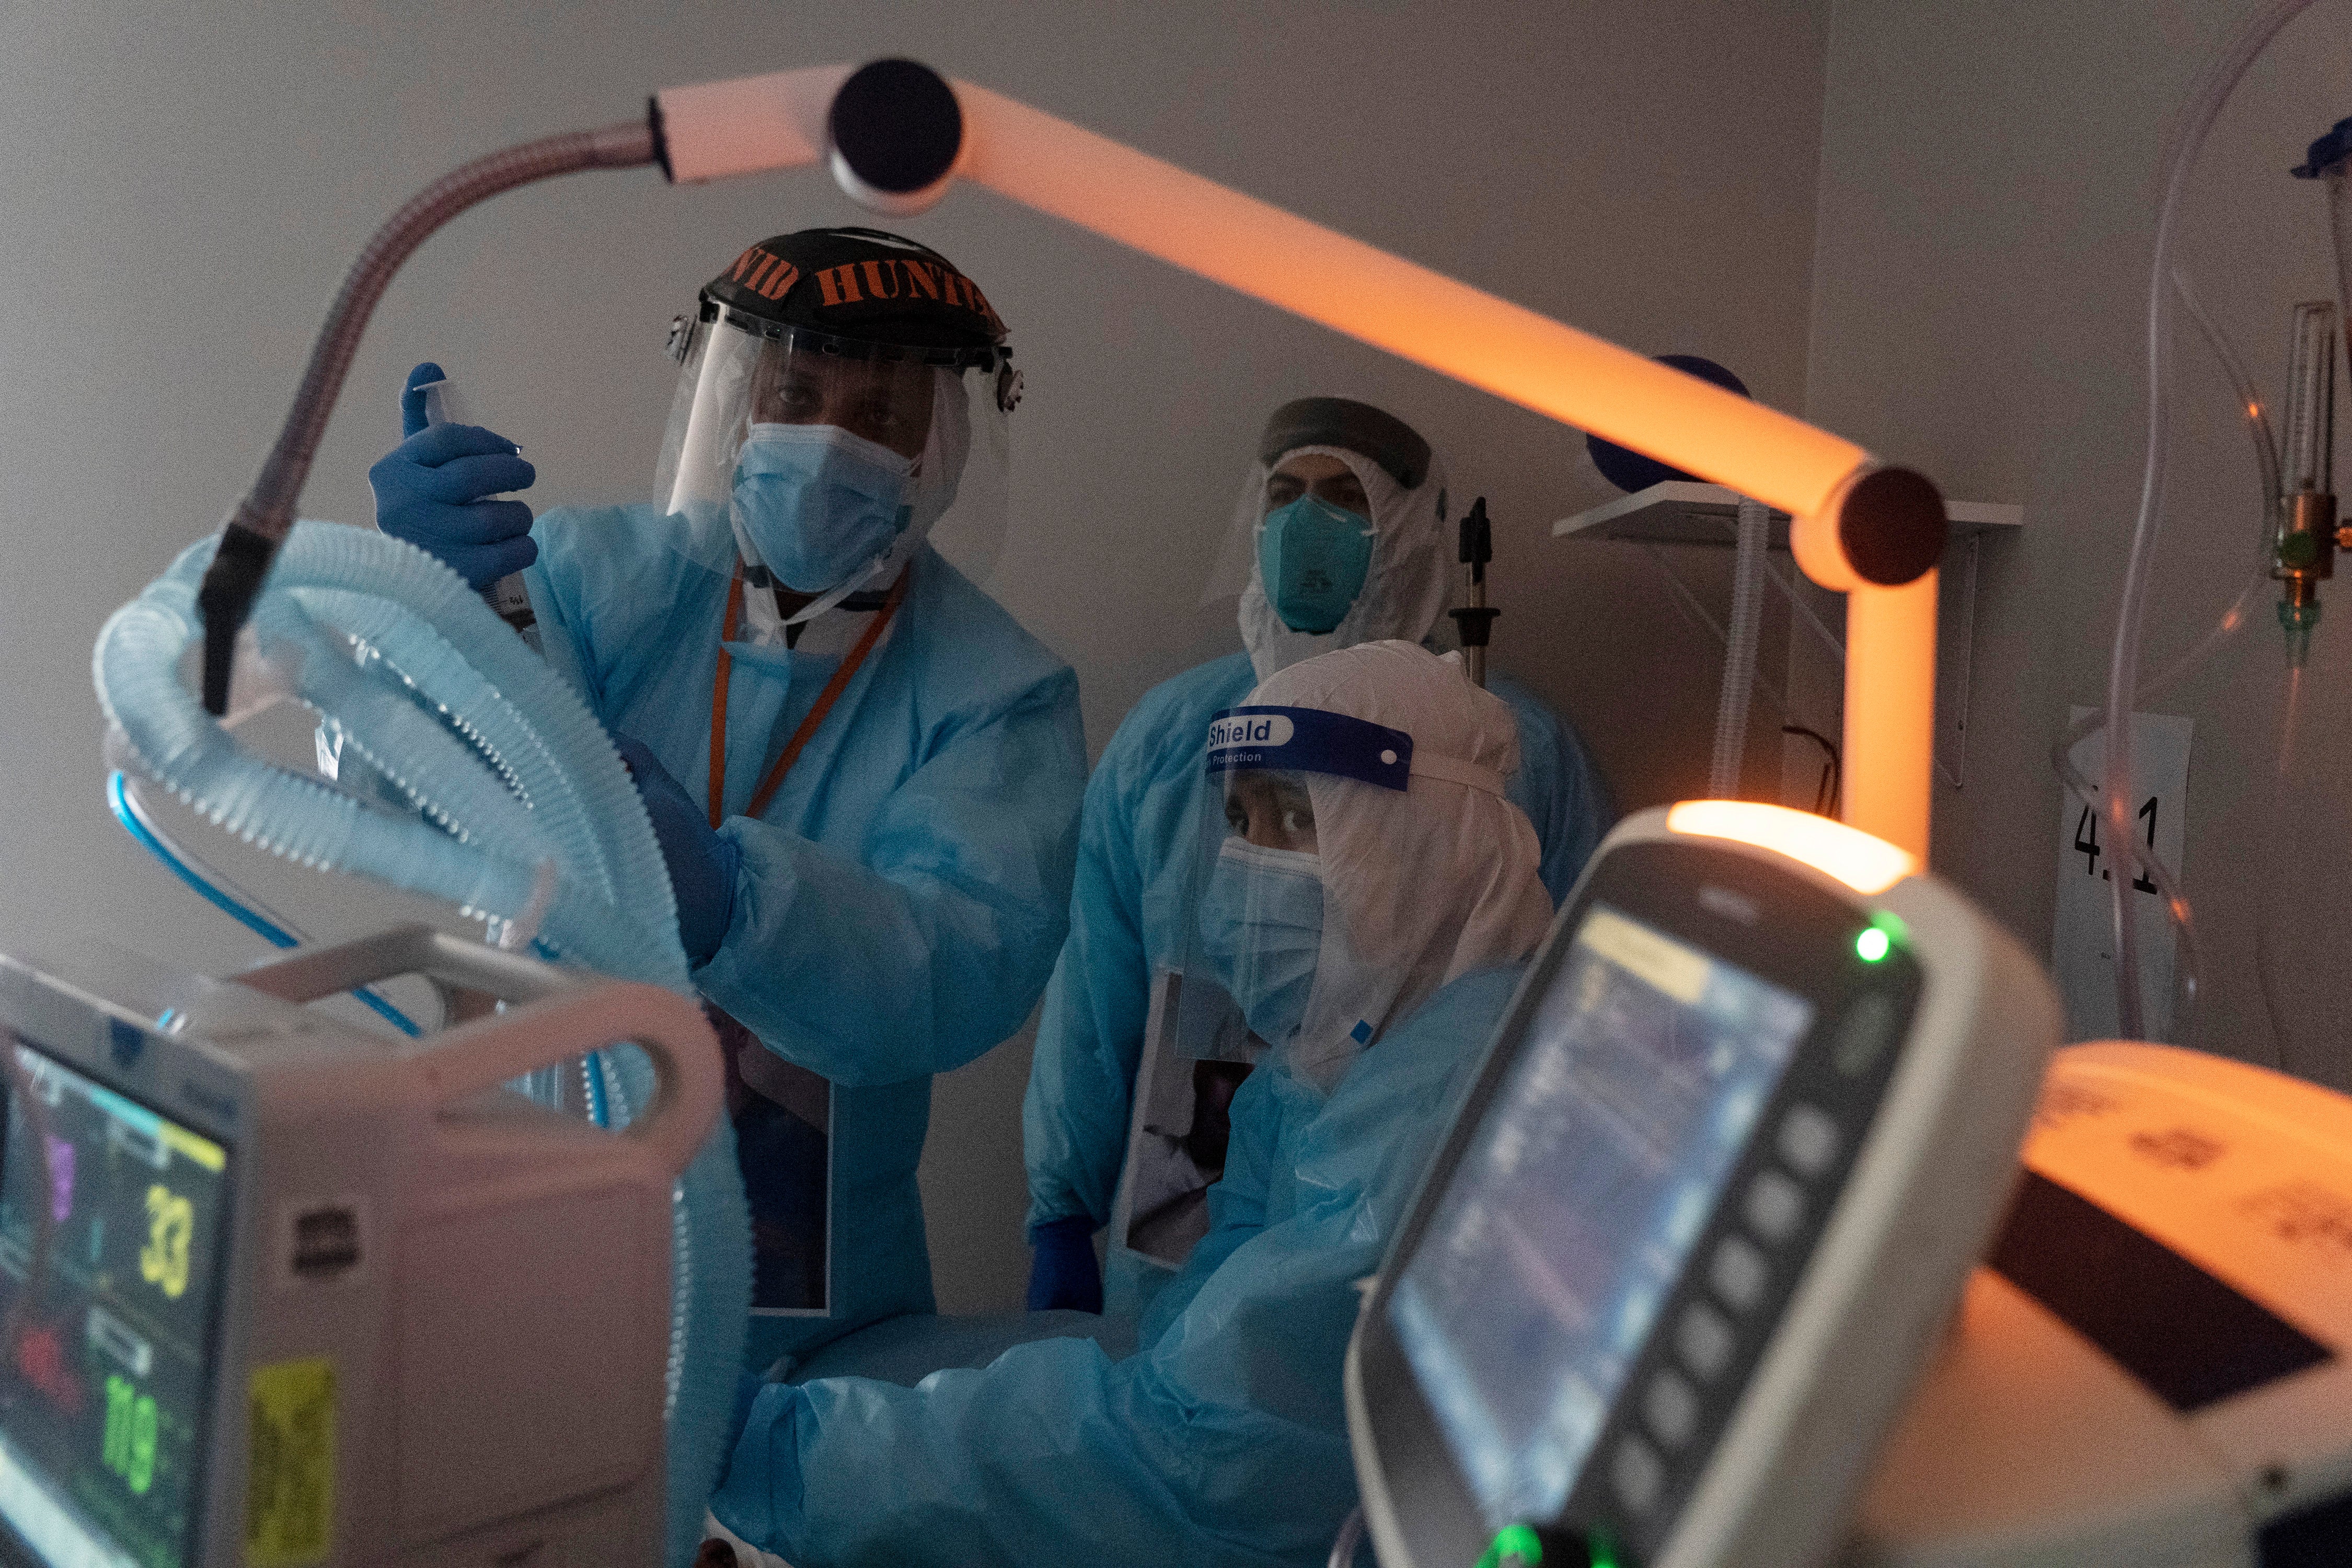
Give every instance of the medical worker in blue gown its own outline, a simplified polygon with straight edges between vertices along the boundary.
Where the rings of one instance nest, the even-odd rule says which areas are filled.
[[[1090,1339],[1057,1338],[1015,1345],[984,1366],[941,1369],[915,1386],[849,1376],[758,1387],[711,1510],[740,1559],[823,1568],[845,1564],[1319,1564],[1356,1492],[1343,1422],[1342,1363],[1358,1302],[1351,1282],[1372,1271],[1551,911],[1532,826],[1504,792],[1520,760],[1512,706],[1468,683],[1455,661],[1389,640],[1331,653],[1279,671],[1246,699],[1287,741],[1245,747],[1207,745],[1208,722],[1167,740],[1206,773],[1207,833],[1188,825],[1190,959],[1228,990],[1272,1050],[1235,1094],[1223,1178],[1209,1189],[1210,1231],[1143,1321],[1142,1349],[1116,1361]]]
[[[535,521],[521,502],[485,499],[530,483],[514,444],[477,426],[425,425],[419,365],[403,405],[408,437],[371,471],[383,530],[424,545],[480,586],[523,570],[544,649],[620,742],[664,849],[696,984],[719,1013],[736,1073],[731,1098],[755,1233],[752,1366],[762,1369],[871,1321],[933,1308],[917,1173],[934,1074],[964,1064],[1016,1030],[1039,994],[1064,934],[1086,761],[1074,674],[926,542],[936,525],[978,551],[1003,526],[1007,418],[1019,395],[1001,319],[971,281],[933,250],[874,230],[805,230],[757,244],[708,287],[672,336],[683,366],[652,504],[551,510]]]
[[[1147,693],[1109,742],[1087,786],[1069,936],[1046,994],[1024,1105],[1024,1150],[1031,1199],[1027,1221],[1034,1250],[1028,1306],[1101,1311],[1105,1295],[1091,1237],[1109,1220],[1123,1163],[1154,974],[1173,963],[1180,926],[1181,829],[1191,821],[1201,786],[1190,746],[1203,721],[1292,662],[1321,652],[1388,637],[1434,644],[1453,632],[1444,610],[1460,574],[1458,535],[1443,459],[1408,426],[1379,408],[1345,399],[1316,396],[1281,405],[1267,421],[1236,513],[1233,555],[1251,563],[1238,608],[1244,649],[1177,676]],[[1509,797],[1532,819],[1541,848],[1543,882],[1562,901],[1615,816],[1607,787],[1573,728],[1526,688],[1497,673],[1489,680],[1519,721],[1521,763],[1506,784]],[[1132,1314],[1164,1273],[1139,1264],[1112,1241],[1111,1312]]]

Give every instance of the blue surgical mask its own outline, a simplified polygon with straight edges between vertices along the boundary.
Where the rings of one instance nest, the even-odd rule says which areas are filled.
[[[1293,631],[1325,635],[1337,627],[1362,590],[1371,560],[1374,531],[1367,518],[1308,493],[1266,513],[1257,544],[1265,594],[1283,623]]]
[[[824,593],[888,549],[908,521],[910,459],[835,426],[754,424],[739,456],[733,489],[734,524],[776,578],[790,589],[805,594]]]
[[[1264,848],[1234,837],[1224,841],[1204,889],[1198,915],[1205,956],[1255,1033],[1273,1045],[1286,1041],[1303,1023],[1321,950],[1323,896],[1319,858],[1314,853]]]

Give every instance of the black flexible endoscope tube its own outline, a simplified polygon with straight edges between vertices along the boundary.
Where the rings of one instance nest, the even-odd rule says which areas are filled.
[[[660,154],[658,132],[650,118],[594,130],[564,133],[510,147],[464,165],[423,189],[376,231],[349,269],[323,323],[281,433],[252,489],[231,513],[197,595],[205,632],[203,679],[205,706],[216,717],[226,712],[236,635],[246,620],[277,550],[288,532],[320,439],[371,315],[397,269],[427,237],[468,207],[504,191],[558,175],[593,168],[626,168],[656,163]]]

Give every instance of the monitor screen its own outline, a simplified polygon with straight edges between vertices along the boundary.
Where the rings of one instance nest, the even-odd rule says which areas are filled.
[[[1390,1327],[1489,1527],[1556,1517],[1750,1133],[1814,1015],[1807,1001],[1596,901],[1558,966],[1389,1299]]]
[[[194,1557],[215,1313],[227,1221],[227,1151],[215,1142],[164,1118],[37,1050],[0,1036],[0,1048],[12,1048],[23,1076],[9,1085],[0,1198],[0,1517],[38,1562],[178,1568]]]

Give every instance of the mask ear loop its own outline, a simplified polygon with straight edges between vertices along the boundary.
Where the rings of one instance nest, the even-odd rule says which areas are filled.
[[[783,617],[782,624],[788,626],[801,625],[830,610],[849,595],[875,579],[889,563],[894,551],[885,551],[873,557],[861,568],[854,571],[839,584],[790,616]]]

